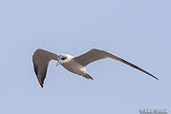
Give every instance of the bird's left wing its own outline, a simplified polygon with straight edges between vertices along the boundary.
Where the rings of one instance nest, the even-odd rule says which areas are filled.
[[[59,56],[51,52],[41,49],[37,49],[34,53],[32,58],[34,66],[34,70],[38,80],[42,88],[43,86],[43,84],[45,79],[48,66],[48,65],[51,59],[52,60],[57,60],[58,57]]]
[[[86,66],[92,62],[102,59],[107,58],[111,58],[126,64],[132,67],[145,73],[149,75],[158,80],[158,78],[153,75],[152,74],[137,66],[119,57],[105,51],[97,49],[93,49],[84,54],[74,58],[74,60],[84,66]]]

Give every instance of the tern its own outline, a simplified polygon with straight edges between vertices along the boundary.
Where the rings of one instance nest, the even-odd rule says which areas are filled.
[[[58,55],[56,54],[43,49],[37,49],[34,53],[32,57],[33,63],[34,71],[36,75],[41,87],[43,88],[44,81],[46,77],[47,70],[49,62],[52,60],[56,60],[57,62],[56,66],[60,65],[61,64],[64,68],[73,73],[77,74],[86,78],[90,80],[94,80],[93,79],[89,74],[86,69],[86,66],[91,63],[98,60],[108,58],[114,59],[130,66],[145,73],[154,78],[158,80],[160,80],[159,79],[150,73],[139,67],[117,56],[103,50],[97,49],[92,49],[84,54],[81,55],[76,57],[70,56],[72,55],[64,54]]]

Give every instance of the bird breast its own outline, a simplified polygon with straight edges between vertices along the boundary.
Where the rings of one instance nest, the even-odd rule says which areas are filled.
[[[63,63],[62,66],[71,72],[77,74],[81,75],[85,73],[86,73],[85,67],[80,64],[76,62],[72,59],[72,60],[66,63]]]

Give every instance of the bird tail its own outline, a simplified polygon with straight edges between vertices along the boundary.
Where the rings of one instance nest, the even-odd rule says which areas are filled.
[[[87,72],[86,75],[84,75],[82,76],[89,80],[94,80]]]

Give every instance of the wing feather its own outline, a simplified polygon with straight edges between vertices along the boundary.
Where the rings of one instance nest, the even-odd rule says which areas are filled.
[[[86,66],[91,63],[98,60],[106,58],[111,58],[121,62],[130,66],[145,73],[158,80],[159,80],[159,79],[150,73],[139,67],[119,57],[105,51],[97,49],[93,49],[84,54],[74,58],[76,62],[80,63],[81,65]]]
[[[41,49],[37,49],[34,53],[32,58],[34,67],[34,71],[41,86],[43,89],[43,84],[46,77],[47,70],[49,62],[52,60],[57,60],[58,57],[59,56],[51,52]]]

